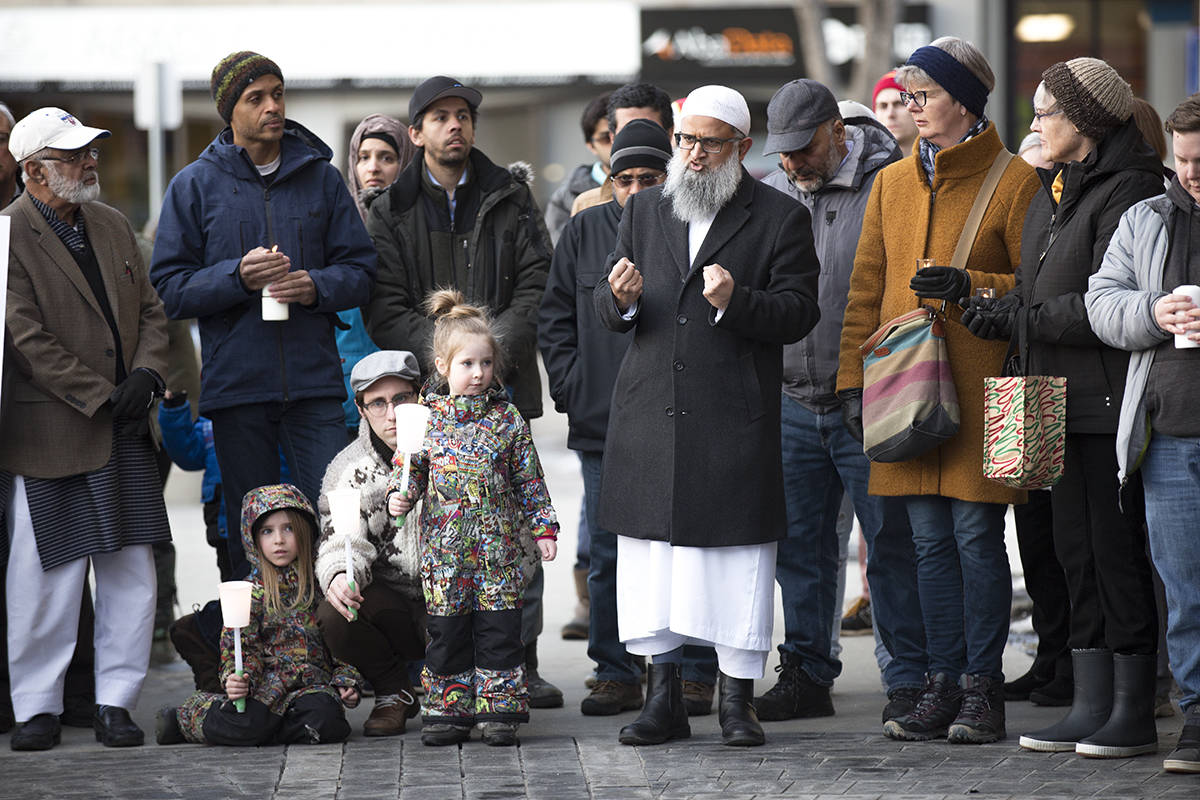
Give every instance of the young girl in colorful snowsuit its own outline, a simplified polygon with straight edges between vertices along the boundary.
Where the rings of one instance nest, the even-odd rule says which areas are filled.
[[[420,495],[425,495],[421,518],[421,578],[427,609],[428,645],[422,679],[425,691],[422,742],[427,745],[451,745],[468,739],[474,723],[482,723],[483,742],[497,746],[515,745],[517,724],[529,720],[521,629],[522,579],[520,535],[532,535],[545,562],[555,558],[558,526],[529,428],[497,380],[502,373],[502,353],[485,310],[467,304],[460,291],[435,291],[426,302],[427,313],[436,320],[432,348],[437,375],[426,387],[423,401],[432,411],[423,450],[413,456],[408,492],[399,493],[403,454],[398,452],[387,498],[391,515],[406,514]]]
[[[253,570],[247,580],[253,583],[250,624],[242,629],[243,675],[235,673],[233,629],[223,629],[220,679],[226,693],[195,692],[178,708],[165,707],[158,712],[156,736],[159,745],[186,742],[249,746],[267,744],[327,743],[343,741],[351,731],[342,706],[351,707],[358,705],[361,678],[355,668],[332,659],[318,628],[316,612],[320,600],[313,569],[316,519],[312,506],[299,489],[289,484],[262,486],[247,493],[243,502],[241,532],[245,554]],[[245,698],[245,712],[238,712],[233,701]]]

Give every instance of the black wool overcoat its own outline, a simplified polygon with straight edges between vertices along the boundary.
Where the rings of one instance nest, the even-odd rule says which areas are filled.
[[[786,532],[780,437],[782,346],[804,337],[818,321],[817,288],[818,265],[807,208],[782,193],[755,180],[744,169],[736,194],[718,213],[693,263],[688,264],[688,227],[673,216],[671,202],[658,187],[630,196],[623,213],[612,263],[627,256],[644,276],[643,292],[632,320],[622,319],[606,280],[597,285],[594,298],[599,319],[614,331],[634,330],[634,339],[623,360],[614,391],[605,454],[598,524],[620,535],[699,547],[759,544],[783,539]],[[717,263],[731,273],[736,289],[719,321],[715,309],[703,296],[703,266]]]

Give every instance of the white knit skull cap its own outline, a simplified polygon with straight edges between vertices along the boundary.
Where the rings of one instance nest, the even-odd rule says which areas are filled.
[[[737,91],[723,85],[706,85],[695,89],[689,94],[682,107],[680,114],[681,119],[690,116],[706,116],[720,120],[732,126],[744,136],[749,134],[751,123],[749,108],[744,97]]]

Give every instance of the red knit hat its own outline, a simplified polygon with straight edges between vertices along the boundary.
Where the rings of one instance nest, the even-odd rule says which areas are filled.
[[[872,94],[872,108],[874,107],[877,96],[883,89],[895,89],[902,92],[906,89],[895,81],[896,70],[891,70],[883,75],[875,85]]]

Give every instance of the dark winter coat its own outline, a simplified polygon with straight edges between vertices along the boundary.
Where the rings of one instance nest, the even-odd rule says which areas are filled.
[[[539,314],[538,338],[549,382],[549,390],[557,410],[568,415],[568,448],[595,453],[603,451],[613,390],[619,367],[634,334],[611,332],[597,317],[593,297],[595,287],[606,280],[608,259],[615,246],[622,209],[615,200],[599,206],[589,208],[570,219],[556,248]]]
[[[333,152],[302,125],[286,121],[281,164],[268,186],[242,147],[234,144],[228,128],[170,182],[162,208],[149,275],[171,319],[198,317],[203,358],[200,412],[208,415],[214,410],[246,404],[332,397],[342,401],[345,394],[335,336],[336,312],[366,303],[375,274],[375,254],[356,208],[338,171],[328,162]],[[287,322],[262,320],[260,293],[247,290],[237,271],[243,256],[256,247],[274,246],[290,257],[293,270],[308,270],[317,290],[317,303],[311,308],[292,302]]]
[[[371,204],[366,225],[379,253],[379,279],[368,305],[362,309],[369,333],[380,348],[412,351],[421,359],[426,377],[433,373],[431,346],[434,323],[420,309],[427,295],[437,288],[456,288],[472,303],[488,306],[495,319],[508,366],[503,381],[512,388],[514,402],[526,418],[541,416],[541,384],[536,361],[536,319],[552,255],[541,213],[528,187],[529,166],[517,163],[507,170],[494,164],[479,149],[470,150],[468,180],[476,183],[480,194],[476,218],[463,235],[467,268],[434,263],[421,201],[425,168],[423,151],[408,164],[392,187]]]
[[[658,187],[631,195],[624,210],[613,260],[627,256],[643,274],[644,285],[635,316],[627,321],[618,313],[607,281],[598,284],[594,297],[601,320],[613,331],[634,330],[634,339],[621,365],[610,414],[598,524],[623,536],[701,547],[760,544],[784,538],[786,527],[782,481],[780,426],[782,347],[806,335],[818,320],[817,289],[818,262],[814,251],[810,214],[802,205],[752,178],[744,169],[736,194],[718,213],[692,265],[688,264],[688,227],[673,216],[671,202]],[[702,267],[717,263],[730,272],[736,288],[719,322],[714,308],[703,296]]]
[[[1043,185],[1030,204],[1024,223],[1017,289],[1024,309],[1014,318],[1014,336],[1020,336],[1027,323],[1030,340],[1028,374],[1067,377],[1067,424],[1069,433],[1115,434],[1130,353],[1104,345],[1091,328],[1084,302],[1089,278],[1099,268],[1122,214],[1133,204],[1162,192],[1162,166],[1132,120],[1108,134],[1084,160],[1037,171]],[[1063,171],[1064,189],[1056,208],[1050,188],[1059,169]]]

